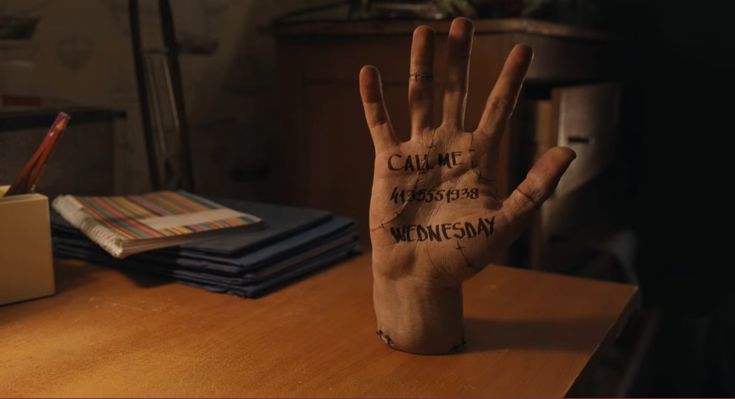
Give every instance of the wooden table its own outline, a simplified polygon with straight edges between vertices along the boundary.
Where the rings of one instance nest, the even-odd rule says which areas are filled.
[[[338,396],[564,396],[601,346],[616,335],[634,302],[636,287],[504,267],[490,267],[465,284],[466,351],[457,355],[419,356],[391,350],[376,337],[371,298],[370,257],[365,254],[255,301],[211,293],[140,274],[131,274],[78,262],[57,262],[58,295],[0,308],[0,396],[304,396],[315,397]]]

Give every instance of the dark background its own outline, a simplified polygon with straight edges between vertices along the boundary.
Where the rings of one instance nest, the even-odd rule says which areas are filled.
[[[605,3],[604,17],[596,22],[599,27],[620,34],[623,46],[621,69],[624,85],[621,164],[627,165],[629,186],[626,195],[630,205],[630,219],[640,238],[638,268],[645,305],[661,309],[661,323],[640,383],[634,394],[658,396],[735,396],[735,301],[733,297],[732,272],[727,254],[728,243],[722,242],[729,225],[726,206],[731,178],[726,176],[730,170],[727,137],[732,134],[734,46],[726,31],[733,22],[721,1],[621,1]]]

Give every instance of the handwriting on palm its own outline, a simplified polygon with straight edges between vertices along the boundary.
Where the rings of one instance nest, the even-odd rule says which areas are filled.
[[[513,48],[489,97],[478,128],[472,132],[464,132],[464,118],[473,27],[470,21],[459,17],[452,22],[447,43],[447,73],[441,125],[433,127],[433,31],[424,25],[414,31],[409,74],[409,103],[411,115],[411,140],[400,143],[395,137],[383,99],[379,73],[375,67],[367,66],[360,71],[360,90],[376,153],[370,216],[374,271],[392,279],[413,278],[443,285],[456,285],[477,272],[513,241],[527,224],[534,210],[550,195],[574,156],[572,150],[557,147],[550,150],[540,158],[517,189],[504,201],[497,196],[498,143],[510,117],[532,57],[530,49],[520,45]]]

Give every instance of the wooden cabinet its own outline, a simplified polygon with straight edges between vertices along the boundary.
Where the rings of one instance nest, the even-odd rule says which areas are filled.
[[[275,32],[277,39],[280,113],[274,117],[280,125],[273,179],[279,202],[328,209],[355,218],[358,222],[363,242],[368,243],[368,214],[374,153],[364,118],[358,91],[358,71],[365,63],[377,66],[382,74],[387,105],[398,135],[406,140],[409,132],[407,96],[408,65],[412,31],[418,22],[397,21],[393,22],[306,22],[277,26]],[[477,20],[471,67],[466,126],[470,129],[477,125],[486,99],[507,54],[515,43],[526,43],[533,47],[536,57],[528,75],[528,90],[548,92],[558,85],[609,80],[613,67],[613,42],[607,37],[595,32],[539,21],[512,19],[512,20]],[[526,168],[521,152],[531,150],[518,146],[525,132],[522,121],[514,121],[501,146],[501,191],[506,194]],[[441,97],[446,65],[444,51],[449,21],[430,22],[437,32],[435,71],[435,94]],[[560,90],[557,106],[561,109],[574,109],[579,100],[576,90]],[[566,127],[559,134],[574,140],[575,135],[596,131],[577,132],[575,125],[585,121],[562,117]],[[525,113],[518,113],[515,118],[522,118]]]
[[[544,203],[528,236],[527,263],[533,268],[546,270],[563,271],[573,263],[600,238],[601,225],[608,225],[606,219],[612,217],[610,196],[613,183],[602,177],[611,167],[615,156],[618,122],[620,89],[618,84],[609,82],[555,87],[549,91],[548,98],[529,99],[522,105],[526,110],[523,116],[527,134],[531,139],[527,148],[533,152],[531,161],[553,146],[568,146],[576,152],[577,157],[561,180],[554,194]]]
[[[606,169],[613,160],[617,135],[619,100],[619,89],[616,83],[604,83],[553,88],[551,99],[552,125],[548,127],[555,141],[555,145],[567,146],[576,151],[577,157],[560,182],[555,193],[557,197],[563,197],[579,188]]]

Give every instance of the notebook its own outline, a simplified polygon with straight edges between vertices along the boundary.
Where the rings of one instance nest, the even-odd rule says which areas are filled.
[[[333,265],[337,262],[360,252],[359,246],[354,240],[352,244],[340,245],[325,252],[305,259],[265,278],[259,278],[243,283],[239,281],[232,282],[220,276],[190,272],[182,269],[173,269],[140,262],[132,259],[121,260],[102,256],[98,253],[91,253],[87,251],[63,247],[55,248],[55,255],[65,258],[73,258],[86,259],[95,263],[104,264],[123,269],[135,270],[170,278],[172,281],[205,289],[209,291],[225,293],[245,297],[257,297],[289,283],[306,275]]]
[[[262,220],[258,217],[248,213],[231,209],[214,202],[183,191],[160,191],[147,194],[124,196],[78,196],[64,195],[57,197],[51,205],[62,217],[113,256],[119,258],[146,251],[180,245],[237,231],[262,227]]]
[[[205,258],[240,265],[239,258],[265,247],[273,246],[279,249],[292,238],[304,234],[311,235],[312,228],[323,225],[327,222],[333,222],[335,216],[326,211],[249,201],[214,198],[215,202],[240,212],[257,215],[263,219],[263,227],[257,230],[249,231],[244,234],[233,234],[194,242],[154,252],[171,259],[186,258],[200,259]],[[73,227],[55,212],[51,212],[51,221],[55,237],[60,235],[72,238],[79,234],[79,230]],[[339,223],[331,224],[336,229],[346,227],[355,222],[338,217]]]
[[[257,297],[289,283],[306,275],[330,266],[340,260],[360,252],[353,220],[334,215],[315,226],[296,231],[277,241],[255,246],[247,245],[245,251],[236,253],[234,262],[226,255],[194,251],[175,253],[176,248],[157,250],[131,256],[123,260],[112,257],[53,212],[52,214],[54,256],[61,258],[83,259],[97,264],[151,273],[166,277],[172,281],[202,288],[211,291],[246,297]],[[272,207],[272,211],[282,207],[275,205],[241,202],[239,209],[250,211],[254,209],[266,210]],[[262,214],[268,221],[264,230],[275,230],[281,235],[286,224],[271,226],[267,211]],[[304,212],[300,223],[293,221],[287,225],[304,225],[303,221],[312,219],[315,214]],[[237,235],[248,236],[262,231],[247,232]]]
[[[244,234],[238,234],[182,245],[179,253],[183,255],[187,253],[200,253],[217,254],[228,256],[251,251],[258,248],[279,242],[286,238],[320,224],[334,217],[330,212],[315,209],[295,207],[259,202],[219,198],[215,198],[215,202],[236,210],[257,215],[264,219],[267,226],[262,229]]]
[[[292,257],[277,261],[262,268],[249,272],[236,275],[225,275],[210,271],[170,265],[154,262],[134,256],[126,259],[113,258],[103,251],[90,249],[77,246],[59,243],[54,244],[55,255],[61,258],[81,258],[91,261],[96,264],[110,266],[124,269],[129,268],[189,281],[207,283],[211,285],[223,285],[242,286],[260,283],[297,268],[304,263],[333,252],[342,252],[348,249],[357,252],[357,237],[354,233],[332,241],[322,243],[314,248]]]

